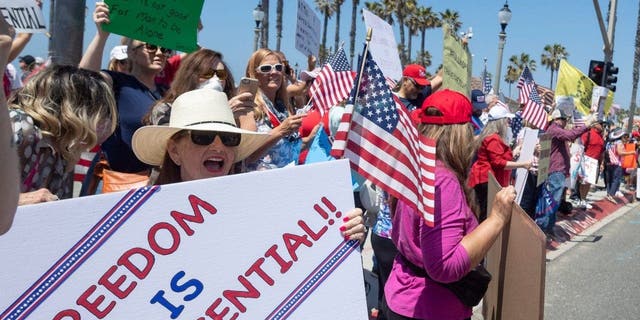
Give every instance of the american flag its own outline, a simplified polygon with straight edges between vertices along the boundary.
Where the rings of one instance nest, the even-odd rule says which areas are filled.
[[[520,89],[519,98],[519,103],[525,104],[525,108],[522,117],[540,129],[545,130],[547,123],[547,112],[545,111],[543,103],[538,93],[531,73],[528,67],[526,65],[516,87]]]
[[[337,158],[345,157],[350,160],[351,168],[391,195],[410,204],[418,210],[428,225],[433,226],[434,218],[435,143],[419,134],[413,124],[406,108],[399,103],[389,88],[381,71],[368,52],[362,77],[356,98],[356,86],[351,93],[350,102],[347,106],[336,134],[331,154]]]
[[[310,89],[311,99],[322,115],[333,106],[337,105],[349,96],[350,91],[353,86],[355,73],[352,71],[343,48],[341,46],[327,61],[314,81]]]

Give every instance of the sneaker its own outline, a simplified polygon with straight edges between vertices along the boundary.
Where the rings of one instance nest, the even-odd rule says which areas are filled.
[[[608,195],[607,194],[606,199],[609,201],[615,204],[619,204],[618,203],[613,197],[614,196]]]
[[[619,198],[623,198],[625,197],[623,193],[619,191],[617,191],[615,195],[615,196]]]
[[[578,208],[583,210],[586,209],[586,201],[582,200],[579,200],[577,201],[575,206]]]
[[[593,208],[593,207],[590,203],[585,200],[582,201],[584,208],[584,209],[588,210]]]

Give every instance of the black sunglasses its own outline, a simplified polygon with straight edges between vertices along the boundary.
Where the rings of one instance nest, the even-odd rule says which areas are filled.
[[[155,53],[159,48],[161,52],[161,53],[165,55],[169,55],[172,54],[173,50],[155,45],[153,44],[145,43],[137,46],[133,49],[135,50],[144,46],[144,48],[147,52],[151,53]]]
[[[198,131],[192,130],[189,131],[191,140],[194,144],[202,146],[207,146],[211,144],[215,140],[216,136],[220,137],[221,142],[228,147],[235,147],[239,145],[241,140],[241,134],[239,133],[222,132],[214,131]]]

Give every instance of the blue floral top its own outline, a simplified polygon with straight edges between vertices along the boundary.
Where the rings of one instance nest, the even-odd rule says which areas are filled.
[[[41,188],[47,188],[52,194],[57,195],[60,199],[71,198],[73,193],[73,171],[66,171],[67,161],[62,158],[60,154],[56,152],[49,138],[42,135],[41,130],[34,124],[34,120],[22,110],[16,109],[9,109],[9,115],[11,120],[13,133],[12,139],[17,147],[21,174],[21,179],[20,192],[28,192],[35,191]]]
[[[297,132],[281,139],[273,146],[258,160],[252,163],[246,163],[246,171],[258,171],[279,168],[283,167],[291,163],[296,163],[299,157],[302,141],[298,132]],[[287,110],[279,100],[275,102],[280,105],[278,109],[273,104],[264,94],[263,99],[269,111],[275,115],[281,123],[288,117],[287,111],[281,112],[277,109]],[[276,127],[271,121],[268,114],[265,114],[264,117],[256,122],[258,132],[269,132]]]
[[[390,207],[388,201],[388,193],[380,190],[379,188],[375,189],[378,190],[377,194],[380,205],[380,209],[377,216],[377,220],[372,230],[375,234],[381,237],[387,238],[391,239],[392,221],[390,214]]]

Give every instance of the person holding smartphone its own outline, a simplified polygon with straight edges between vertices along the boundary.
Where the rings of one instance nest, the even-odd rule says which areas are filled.
[[[256,107],[254,111],[257,129],[258,132],[270,132],[270,137],[264,145],[247,158],[246,165],[246,170],[265,170],[283,167],[297,161],[302,145],[302,140],[298,132],[298,130],[305,115],[297,115],[288,98],[287,87],[285,76],[285,67],[281,58],[276,52],[265,48],[261,48],[252,54],[248,62],[245,77],[258,79],[258,92],[255,98]]]

